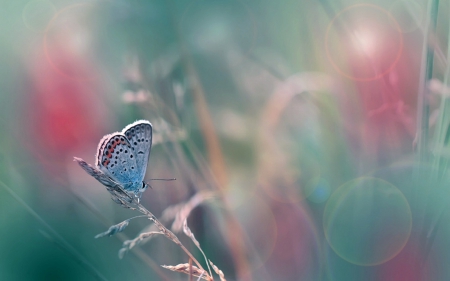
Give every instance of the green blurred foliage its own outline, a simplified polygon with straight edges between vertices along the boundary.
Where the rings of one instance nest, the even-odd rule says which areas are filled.
[[[124,239],[132,239],[149,223],[144,219],[133,220],[122,235],[95,240],[93,236],[136,214],[113,203],[102,186],[86,175],[71,159],[79,155],[92,165],[98,140],[105,134],[117,131],[137,119],[150,119],[160,140],[153,146],[147,178],[177,177],[176,183],[155,182],[142,198],[142,203],[158,216],[168,207],[187,200],[202,190],[212,190],[223,195],[192,210],[188,222],[208,257],[232,280],[448,280],[449,245],[448,172],[448,124],[445,88],[429,91],[430,121],[431,163],[416,163],[414,147],[423,35],[428,17],[426,1],[340,1],[172,0],[98,1],[46,0],[19,1],[1,0],[0,7],[0,280],[97,280],[149,280],[186,280],[188,276],[158,269],[154,265],[187,263],[187,259],[176,245],[160,236],[119,260],[118,253]],[[448,6],[446,2],[439,5],[433,77],[447,84]],[[353,36],[361,46],[368,42],[376,47],[393,46],[386,55],[367,59],[353,44]],[[358,28],[364,25],[361,7],[376,24],[379,20],[389,30],[376,30],[367,37],[358,37]],[[393,252],[378,252],[389,247],[398,225],[409,224],[412,230],[401,237]],[[342,191],[361,176],[386,185],[364,184],[347,193]],[[202,257],[190,240],[181,233],[180,238],[197,257]],[[238,240],[239,231],[230,228],[229,217],[235,217],[243,234]],[[390,222],[379,220],[398,210],[402,212]],[[215,136],[220,144],[218,153],[212,149]],[[367,71],[378,79],[360,79]],[[389,70],[378,78],[376,67]],[[239,254],[239,240],[243,241],[243,256]],[[205,120],[211,121],[213,130],[206,125]],[[397,23],[385,22],[391,16]]]

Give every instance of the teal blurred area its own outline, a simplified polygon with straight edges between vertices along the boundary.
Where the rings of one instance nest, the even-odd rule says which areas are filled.
[[[133,239],[152,224],[146,218],[133,219],[123,233],[95,240],[94,236],[139,213],[114,204],[105,188],[77,166],[72,157],[80,157],[94,166],[98,143],[104,135],[120,130],[136,120],[147,119],[154,125],[153,145],[146,178],[176,178],[176,181],[152,181],[140,202],[165,223],[206,268],[202,255],[177,222],[184,217],[208,258],[223,271],[227,280],[395,281],[450,280],[449,209],[450,176],[448,171],[450,124],[448,116],[449,32],[448,2],[432,0],[315,1],[225,0],[86,0],[0,0],[0,280],[189,280],[189,276],[159,266],[189,263],[189,258],[172,242],[159,235],[125,254],[123,260],[117,255],[125,240]]]

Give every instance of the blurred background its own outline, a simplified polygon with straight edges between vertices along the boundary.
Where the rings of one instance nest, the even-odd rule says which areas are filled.
[[[72,161],[75,155],[94,165],[98,142],[104,136],[142,118],[151,121],[154,129],[153,145],[146,178],[177,178],[170,182],[152,182],[153,188],[146,191],[140,201],[178,235],[183,243],[206,266],[194,244],[176,227],[177,216],[189,213],[188,224],[208,257],[223,271],[227,280],[397,281],[450,280],[449,156],[450,127],[449,100],[449,1],[427,0],[312,1],[228,0],[139,0],[80,1],[64,0],[0,0],[0,280],[189,280],[188,276],[159,267],[189,262],[187,257],[173,242],[159,236],[119,257],[118,252],[124,240],[134,238],[150,224],[146,219],[134,219],[122,234],[96,240],[93,236],[138,213],[115,204],[104,187]]]

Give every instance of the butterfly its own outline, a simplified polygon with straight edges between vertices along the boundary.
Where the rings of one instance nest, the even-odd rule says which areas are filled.
[[[146,120],[139,120],[125,127],[122,131],[106,135],[100,141],[97,150],[95,167],[88,164],[80,158],[74,157],[74,159],[85,171],[107,187],[108,191],[111,192],[119,187],[128,194],[132,194],[139,198],[149,185],[143,180],[146,172],[152,143],[152,124]]]

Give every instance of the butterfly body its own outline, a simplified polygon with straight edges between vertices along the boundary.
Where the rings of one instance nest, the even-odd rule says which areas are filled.
[[[148,160],[151,148],[152,140],[152,126],[150,122],[145,120],[139,120],[125,127],[121,132],[117,132],[110,134],[104,136],[99,143],[96,158],[96,168],[102,173],[101,181],[103,185],[106,178],[112,179],[110,185],[119,184],[124,191],[129,193],[133,193],[139,197],[145,191],[148,186],[143,180],[147,169]],[[82,165],[83,169],[100,181],[98,170],[94,175],[91,170],[87,169]]]

